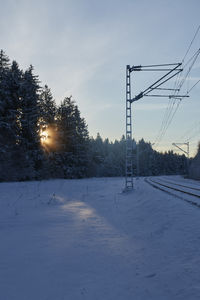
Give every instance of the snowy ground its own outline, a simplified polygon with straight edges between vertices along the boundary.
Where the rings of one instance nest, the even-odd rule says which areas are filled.
[[[119,178],[101,179],[67,180],[57,180],[37,182],[5,183],[0,183],[0,300],[77,300],[81,299],[96,300],[167,300],[180,299],[193,300],[200,299],[200,209],[188,204],[180,199],[155,189],[144,182],[143,178],[135,181],[135,191],[127,194],[121,193],[124,185],[124,179]],[[168,177],[169,180],[186,181],[178,177]],[[185,182],[195,184],[190,181]]]

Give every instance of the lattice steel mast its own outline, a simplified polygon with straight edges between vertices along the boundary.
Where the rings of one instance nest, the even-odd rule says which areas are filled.
[[[132,136],[132,126],[131,107],[131,92],[130,69],[130,65],[127,65],[126,68],[126,151],[125,174],[126,172],[125,177],[126,183],[125,188],[128,189],[133,189],[133,166],[132,153],[133,149]]]
[[[131,106],[132,102],[139,100],[145,96],[160,97],[166,97],[173,98],[177,99],[185,97],[189,97],[188,95],[180,96],[178,93],[180,89],[175,89],[161,88],[162,85],[184,70],[180,68],[181,63],[175,63],[171,64],[152,65],[144,66],[134,66],[130,67],[130,65],[126,65],[126,149],[125,172],[125,190],[133,190],[133,151],[132,128],[132,121]],[[167,72],[147,88],[132,99],[131,94],[131,71],[162,71]],[[176,93],[173,95],[169,95],[165,94],[161,95],[153,95],[150,93],[154,90],[173,91]]]

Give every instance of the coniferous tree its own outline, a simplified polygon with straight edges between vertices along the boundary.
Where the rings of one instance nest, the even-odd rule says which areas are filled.
[[[9,76],[8,74],[10,65],[9,60],[9,59],[1,49],[0,54],[0,130],[2,131],[2,127],[3,128],[7,127],[7,122],[6,118],[7,110],[7,103],[8,85],[8,80]],[[0,134],[2,134],[2,132],[1,133]]]
[[[26,174],[26,178],[34,178],[36,175],[35,168],[37,170],[38,158],[40,162],[39,151],[40,146],[39,125],[39,109],[38,100],[39,84],[37,76],[33,75],[33,68],[31,65],[28,70],[26,70],[23,76],[22,83],[21,111],[21,124],[20,145],[23,150],[24,156],[24,163],[27,170]]]
[[[74,108],[75,130],[75,164],[77,177],[82,178],[80,177],[85,177],[87,173],[88,163],[88,158],[89,160],[88,153],[88,144],[89,138],[88,129],[86,124],[85,119],[80,116],[80,112],[77,105],[76,104]]]
[[[1,92],[1,96],[4,100],[3,109],[1,112],[0,133],[1,138],[0,138],[2,146],[1,149],[6,150],[1,160],[3,161],[1,165],[6,171],[3,175],[4,179],[9,178],[14,180],[18,179],[18,174],[19,156],[20,152],[19,147],[20,125],[20,110],[21,88],[22,72],[19,68],[17,62],[13,61],[12,65],[8,69],[7,59],[3,59],[4,63],[4,71],[1,75],[2,80],[0,86]],[[1,62],[1,66],[3,65]],[[2,52],[1,55],[2,58]]]
[[[87,126],[84,119],[80,117],[80,113],[77,106],[70,96],[62,102],[58,109],[56,118],[59,138],[59,144],[60,148],[59,151],[62,158],[61,162],[63,166],[65,176],[70,178],[79,177],[85,177],[87,170],[88,158],[87,153],[88,137],[88,133]]]
[[[93,138],[90,139],[89,144],[89,155],[90,159],[89,172],[89,176],[103,176],[104,170],[103,164],[104,160],[104,148],[103,141],[99,133],[97,133],[97,135],[95,139]]]
[[[0,53],[0,74],[6,70],[8,70],[10,65],[10,60],[9,58],[1,48]]]
[[[5,54],[3,50],[1,50],[0,53],[0,180],[4,180],[8,179],[9,175],[7,175],[6,170],[7,168],[8,170],[8,160],[10,163],[10,159],[9,146],[7,142],[7,136],[9,136],[10,129],[10,125],[8,121],[7,116],[8,111],[7,102],[8,86],[7,84],[9,68],[10,66],[9,59]]]
[[[189,177],[195,179],[200,180],[200,141],[198,145],[197,153],[193,159],[192,160],[189,167]]]
[[[44,124],[52,124],[55,122],[56,110],[56,104],[54,99],[53,98],[50,88],[46,85],[45,85],[41,92],[39,96],[39,101],[40,115],[40,119],[41,117],[40,123]]]
[[[54,166],[55,158],[55,152],[57,148],[56,145],[57,141],[57,137],[56,133],[57,131],[56,126],[56,122],[55,118],[57,109],[55,101],[53,98],[50,88],[46,84],[42,89],[39,95],[39,116],[40,138],[40,144],[42,151],[40,154],[39,169],[40,167],[40,177],[43,178],[56,177],[55,170],[55,164]],[[45,137],[43,138],[44,133],[46,133]]]
[[[20,172],[23,162],[23,157],[21,153],[20,142],[20,137],[21,131],[20,133],[21,123],[21,94],[22,90],[21,89],[23,72],[20,70],[18,65],[16,61],[13,61],[10,69],[8,73],[7,86],[8,89],[6,103],[7,101],[7,118],[9,125],[9,132],[5,133],[5,135],[7,138],[7,146],[9,147],[10,161],[9,159],[10,165],[9,169],[11,174],[9,175],[10,179],[15,180],[19,179]]]

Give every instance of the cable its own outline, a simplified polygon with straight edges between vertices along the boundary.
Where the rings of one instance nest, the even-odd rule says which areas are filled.
[[[186,140],[187,143],[189,141],[198,135],[200,134],[200,130],[198,130],[198,131],[187,139]]]
[[[174,117],[176,112],[177,112],[178,108],[180,104],[180,100],[177,104],[176,102],[175,98],[174,100],[171,107],[167,117],[167,119],[164,125],[160,135],[155,143],[157,147],[158,145],[162,139],[166,132]],[[176,107],[175,105],[176,103]]]
[[[186,73],[185,78],[183,77],[181,81],[178,86],[179,91],[180,90],[186,80],[189,75],[189,74],[191,71],[200,53],[200,48],[196,53],[196,54],[193,60]]]
[[[186,57],[189,52],[194,41],[200,29],[200,25],[199,25],[193,37],[193,39],[192,39],[190,44],[182,60],[182,65],[184,62]],[[190,58],[184,66],[183,69],[185,69],[185,68],[193,58],[200,49],[198,49],[196,53]],[[176,85],[178,82],[180,78],[181,74],[180,73],[177,77],[177,79],[175,83],[175,88],[176,86]]]
[[[184,64],[183,69],[183,70],[187,68],[185,67],[196,57],[194,56],[198,56],[200,51],[200,49],[198,49],[192,56],[189,60],[188,58],[188,61]],[[174,85],[174,89],[178,89],[178,86],[181,81],[181,73],[179,73],[176,78],[175,84]],[[183,59],[182,62],[183,64]]]
[[[193,43],[200,29],[200,25],[199,25],[192,40],[183,58],[182,63],[185,59],[185,58],[187,55],[189,51],[190,50]]]
[[[165,111],[165,112],[161,126],[158,134],[155,141],[155,144],[158,144],[162,136],[167,123],[174,106],[175,102],[175,100],[171,98],[170,97],[167,108]]]
[[[195,128],[192,128],[196,130],[191,134],[193,135],[191,135],[185,140],[188,141],[189,141],[195,137],[200,134],[200,122],[196,123],[196,124]],[[190,132],[192,132],[191,130]]]
[[[188,95],[194,87],[200,82],[200,78],[190,89],[187,93]]]
[[[160,129],[157,136],[156,135],[155,144],[158,145],[165,134],[173,119],[179,107],[182,100],[183,99],[178,99],[181,100],[177,103],[175,98],[171,101],[169,100],[167,108],[164,115]],[[180,90],[187,79],[198,57],[200,53],[200,49],[199,48],[185,64],[183,69],[191,62],[192,62],[187,71],[184,77],[182,79],[180,73],[177,75],[176,80],[173,88],[178,90],[174,93],[177,97],[180,92]],[[193,43],[200,29],[200,25],[199,25],[191,42],[182,60],[182,64],[183,63],[192,46]],[[191,91],[200,81],[199,79],[187,92],[186,95],[188,95]],[[175,105],[176,102],[176,107]]]
[[[195,129],[198,127],[196,126],[200,126],[200,122],[196,122],[196,120],[191,127],[189,127],[191,128],[187,130],[180,138],[180,140],[184,140],[186,136],[187,137],[190,133],[191,132]]]

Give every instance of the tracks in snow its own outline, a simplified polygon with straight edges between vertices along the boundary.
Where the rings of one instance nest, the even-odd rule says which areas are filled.
[[[181,199],[190,204],[199,208],[200,208],[200,188],[193,187],[176,183],[171,182],[166,180],[161,179],[162,182],[154,180],[151,179],[153,178],[145,178],[145,182],[158,189],[169,194]],[[182,196],[193,196],[189,199],[188,199],[185,197]]]

